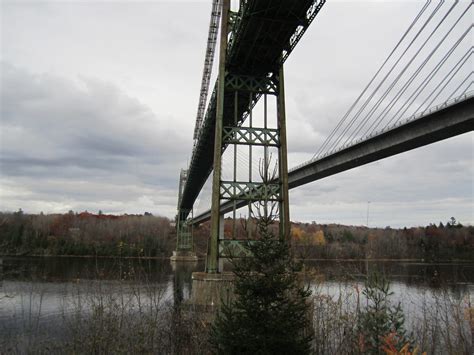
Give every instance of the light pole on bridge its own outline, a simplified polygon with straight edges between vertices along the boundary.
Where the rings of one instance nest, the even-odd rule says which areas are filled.
[[[369,226],[369,214],[370,202],[372,201],[367,201],[367,208],[366,221],[366,225],[368,229]]]

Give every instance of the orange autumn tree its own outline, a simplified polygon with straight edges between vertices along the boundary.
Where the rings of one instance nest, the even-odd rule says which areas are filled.
[[[308,258],[315,247],[325,246],[327,242],[325,238],[323,230],[318,230],[311,232],[305,231],[299,227],[292,227],[291,235],[297,249],[299,255],[298,256],[303,259]]]
[[[313,237],[315,245],[322,246],[326,245],[326,240],[324,234],[325,233],[321,230],[319,230],[315,232]]]

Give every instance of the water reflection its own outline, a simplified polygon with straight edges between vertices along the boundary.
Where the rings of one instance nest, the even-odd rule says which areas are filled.
[[[0,285],[0,337],[25,332],[36,329],[52,333],[59,332],[54,326],[59,318],[63,319],[79,309],[83,312],[90,312],[91,295],[121,297],[121,302],[127,302],[133,309],[152,302],[173,304],[177,306],[190,297],[192,289],[192,272],[204,270],[203,262],[172,263],[167,259],[59,258],[3,258],[3,281]],[[394,293],[394,301],[402,303],[408,314],[415,313],[418,307],[435,302],[437,295],[447,292],[455,299],[472,296],[474,291],[474,263],[451,263],[437,264],[405,262],[343,261],[305,261],[305,268],[314,270],[316,276],[311,282],[312,288],[319,293],[335,297],[343,291],[361,289],[366,275],[375,271],[384,274],[391,280]]]
[[[174,275],[173,290],[173,301],[175,305],[179,306],[182,302],[190,297],[192,289],[192,273],[198,270],[198,261],[194,262],[171,262],[172,270]]]

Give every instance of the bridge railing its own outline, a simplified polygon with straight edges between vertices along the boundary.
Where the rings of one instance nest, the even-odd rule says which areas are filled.
[[[338,152],[361,143],[361,142],[375,137],[385,133],[399,127],[404,124],[410,123],[436,112],[458,103],[466,100],[474,96],[474,90],[471,90],[455,98],[450,99],[443,103],[433,106],[406,118],[405,120],[401,120],[380,130],[374,132],[368,135],[369,136],[362,137],[350,143],[341,146],[331,150],[314,158],[300,164],[290,169],[289,172],[297,170],[307,165],[323,159]]]

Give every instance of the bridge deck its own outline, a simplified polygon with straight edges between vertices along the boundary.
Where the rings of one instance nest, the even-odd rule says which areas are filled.
[[[289,171],[289,189],[293,188],[375,161],[461,134],[471,132],[474,128],[474,97],[469,96],[464,99],[459,99],[453,104],[435,111],[376,135],[332,154],[300,166]],[[194,217],[193,223],[198,224],[210,219],[210,210]],[[232,201],[221,204],[221,213],[226,213],[231,211],[233,207]],[[241,207],[245,205],[238,202],[237,207]]]

